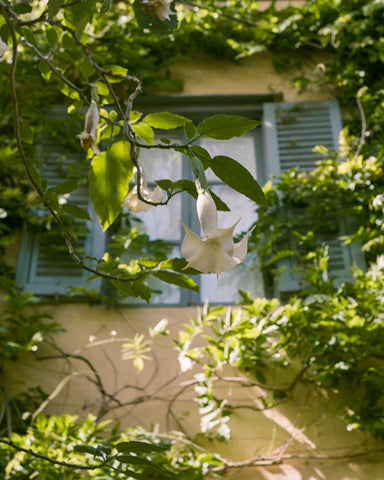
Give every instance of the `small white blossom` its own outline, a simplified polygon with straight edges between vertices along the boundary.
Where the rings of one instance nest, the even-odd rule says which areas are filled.
[[[372,202],[372,204],[375,209],[380,209],[378,208],[383,207],[384,201],[384,196],[383,194],[379,194],[375,196]]]
[[[149,332],[151,337],[153,337],[160,334],[165,335],[168,333],[169,333],[168,326],[168,320],[164,318],[165,319],[160,320],[152,330],[150,327]]]
[[[8,49],[9,51],[9,48],[7,44],[1,39],[1,36],[0,39],[0,60],[4,54]]]
[[[127,194],[123,201],[122,206],[133,212],[147,212],[152,205],[145,202],[139,199],[137,185],[135,185],[131,191]],[[160,187],[156,186],[154,190],[150,190],[147,185],[145,177],[145,173],[144,169],[140,166],[140,172],[141,176],[140,181],[140,192],[142,197],[146,200],[153,203],[160,203],[163,199],[163,193]],[[135,171],[137,173],[136,168]]]
[[[100,155],[100,151],[98,145],[96,135],[97,128],[100,120],[98,108],[96,103],[93,99],[86,115],[84,131],[76,137],[81,141],[81,146],[86,152],[91,148],[95,155]]]
[[[178,359],[180,366],[180,368],[183,373],[193,368],[194,362],[188,357],[187,357],[185,352],[183,351],[179,354]]]
[[[227,228],[217,228],[217,210],[214,202],[209,192],[205,191],[198,194],[197,205],[197,211],[200,223],[205,236],[201,240],[196,234],[183,224],[186,234],[181,246],[181,253],[186,259],[188,263],[186,268],[190,267],[204,273],[214,273],[218,275],[223,272],[233,269],[238,264],[242,262],[246,255],[247,251],[247,242],[251,231],[247,233],[239,243],[234,244],[233,239],[233,233],[238,221],[231,227]]]

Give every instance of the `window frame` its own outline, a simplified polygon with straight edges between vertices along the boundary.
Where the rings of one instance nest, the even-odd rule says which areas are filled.
[[[262,122],[263,106],[266,103],[279,101],[283,98],[280,94],[245,94],[241,95],[204,95],[200,96],[188,95],[149,97],[144,97],[138,100],[135,107],[144,114],[160,111],[166,111],[187,117],[197,123],[207,117],[218,114],[237,115]],[[193,231],[200,232],[200,227],[196,212],[195,202],[190,195],[183,195],[181,208],[182,216],[181,220]],[[153,303],[153,307],[203,305],[201,293],[180,288],[180,303]],[[253,138],[256,158],[255,167],[261,178],[264,170],[262,139],[261,128],[256,128],[250,134]],[[194,180],[190,167],[189,157],[183,156],[182,165],[182,177],[187,179]],[[201,275],[192,277],[197,285],[201,286]],[[233,304],[233,302],[218,301],[211,304]],[[183,236],[184,236],[183,226],[179,225]],[[131,303],[131,305],[146,305],[141,303]]]
[[[251,132],[254,137],[256,160],[256,169],[258,181],[262,184],[269,179],[271,175],[277,175],[282,171],[279,158],[276,116],[277,108],[288,109],[313,104],[313,106],[329,106],[330,124],[333,134],[333,147],[337,148],[338,133],[341,129],[341,119],[338,105],[335,100],[321,100],[313,102],[281,102],[283,96],[274,94],[266,95],[241,94],[243,95],[177,95],[151,96],[138,98],[134,107],[145,115],[154,112],[166,111],[185,116],[196,123],[209,116],[217,114],[239,115],[264,122],[262,128],[256,128]],[[33,285],[27,281],[29,270],[34,264],[33,256],[34,252],[33,246],[38,232],[23,232],[16,275],[17,284],[27,290],[37,294],[50,296],[58,295],[65,300],[66,296],[62,282],[58,282],[61,287],[54,291],[49,291],[45,287],[37,291],[33,289]],[[195,206],[192,198],[185,194],[181,204],[182,219],[192,230],[198,232],[200,227],[195,210]],[[202,304],[200,293],[180,289],[180,301],[176,303],[157,303],[150,306],[157,307],[171,306],[175,307]],[[299,289],[299,282],[293,278],[287,277],[277,282],[278,290],[269,291],[264,287],[265,296],[278,295],[288,289],[283,285],[288,285],[290,292]],[[93,225],[91,235],[97,235],[92,244],[98,248],[85,254],[91,256],[97,256],[106,240],[106,234],[101,231],[101,227]],[[363,256],[357,245],[352,245],[344,256],[348,267],[357,260],[358,266],[364,267]],[[182,177],[192,179],[189,174],[188,159],[183,158],[182,167]],[[93,288],[102,290],[102,279],[98,279],[89,285]],[[148,306],[147,304],[123,302],[121,306]],[[93,219],[96,219],[91,205],[90,212]],[[201,277],[196,277],[198,285]]]

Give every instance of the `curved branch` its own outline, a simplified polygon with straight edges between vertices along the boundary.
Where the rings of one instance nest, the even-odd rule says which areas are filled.
[[[0,443],[7,445],[16,450],[22,452],[26,453],[36,458],[43,460],[52,464],[70,468],[90,471],[109,466],[108,463],[114,459],[109,458],[100,463],[96,465],[92,465],[76,464],[68,462],[56,460],[52,458],[34,451],[20,446],[8,439],[0,438]]]

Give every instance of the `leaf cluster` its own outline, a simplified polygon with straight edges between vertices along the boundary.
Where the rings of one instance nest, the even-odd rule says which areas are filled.
[[[221,465],[220,460],[213,455],[202,454],[188,444],[181,435],[160,435],[155,432],[145,431],[139,428],[125,430],[119,434],[117,426],[112,426],[110,422],[98,422],[90,414],[84,421],[72,415],[53,416],[49,417],[39,414],[25,435],[13,435],[11,440],[21,448],[25,448],[38,455],[32,455],[22,451],[16,452],[13,447],[0,443],[0,457],[5,468],[4,472],[6,480],[20,479],[32,475],[36,472],[48,480],[52,480],[58,476],[64,479],[79,480],[91,478],[98,480],[110,480],[130,477],[140,479],[148,478],[159,479],[178,478],[188,480],[199,480],[203,478],[204,467]],[[65,465],[72,465],[70,469]]]

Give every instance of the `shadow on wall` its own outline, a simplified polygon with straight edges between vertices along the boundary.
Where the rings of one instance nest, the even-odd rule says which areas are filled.
[[[173,341],[189,317],[195,315],[195,309],[140,309],[108,310],[98,307],[64,305],[57,308],[55,318],[66,328],[66,333],[56,335],[55,342],[42,346],[35,357],[27,356],[19,365],[20,370],[7,369],[7,382],[15,394],[21,387],[20,378],[27,379],[28,386],[40,385],[51,397],[34,413],[77,414],[83,417],[90,413],[102,420],[113,418],[120,421],[123,427],[142,426],[147,429],[158,423],[160,431],[181,431],[202,447],[219,454],[228,460],[227,477],[245,480],[273,479],[304,480],[383,480],[384,462],[375,452],[376,445],[359,432],[348,432],[337,410],[338,400],[296,381],[297,371],[274,372],[269,383],[275,389],[292,384],[290,395],[271,405],[271,391],[264,390],[235,368],[223,368],[220,381],[215,382],[214,396],[225,400],[226,408],[232,412],[228,425],[232,431],[230,440],[223,443],[214,438],[208,422],[217,420],[212,410],[210,420],[200,412],[194,397],[198,383],[193,371],[182,372]],[[165,316],[168,320],[169,335],[150,336],[151,329]]]

